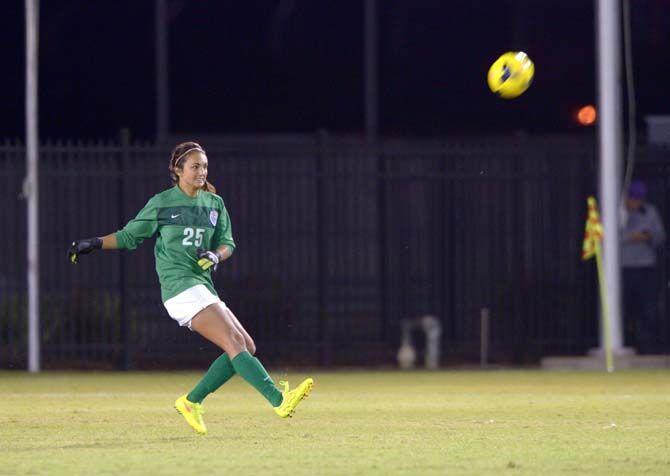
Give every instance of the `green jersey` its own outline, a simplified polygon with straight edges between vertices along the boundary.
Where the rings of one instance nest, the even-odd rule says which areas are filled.
[[[230,219],[221,196],[201,190],[196,197],[188,197],[179,187],[175,186],[152,197],[138,215],[121,230],[116,232],[117,245],[119,249],[135,250],[143,240],[158,234],[154,251],[156,263],[156,270],[160,281],[162,298],[164,302],[185,290],[199,284],[204,284],[216,296],[211,277],[211,270],[204,271],[198,266],[197,250],[201,248],[207,250],[213,250],[223,245],[227,245],[233,250],[235,246],[232,236]]]

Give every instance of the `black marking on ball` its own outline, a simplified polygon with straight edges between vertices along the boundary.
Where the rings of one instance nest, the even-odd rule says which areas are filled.
[[[502,70],[502,74],[499,80],[501,84],[511,77],[512,74],[510,68],[506,65],[508,64],[504,64]]]

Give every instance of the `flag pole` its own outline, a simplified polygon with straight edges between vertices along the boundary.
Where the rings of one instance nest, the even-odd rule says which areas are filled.
[[[586,261],[594,256],[596,257],[601,309],[601,345],[604,349],[607,371],[611,373],[614,369],[613,358],[612,332],[611,328],[610,311],[608,304],[607,285],[606,275],[604,269],[602,257],[602,248],[601,243],[604,237],[603,227],[598,210],[597,201],[592,195],[587,198],[587,218],[585,226],[585,230],[584,239],[582,247],[582,260]]]

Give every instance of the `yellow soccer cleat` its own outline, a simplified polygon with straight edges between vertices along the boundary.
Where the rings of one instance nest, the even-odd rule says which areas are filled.
[[[284,385],[283,398],[282,403],[277,407],[274,408],[275,412],[282,418],[292,417],[296,407],[301,401],[309,395],[313,386],[313,378],[306,378],[299,386],[293,390],[289,390],[289,384],[285,381],[280,381],[280,385]]]
[[[202,416],[205,412],[201,404],[197,403],[193,403],[187,400],[187,395],[183,395],[176,400],[174,406],[178,413],[182,415],[190,426],[198,433],[203,435],[207,433],[207,429],[204,423]]]

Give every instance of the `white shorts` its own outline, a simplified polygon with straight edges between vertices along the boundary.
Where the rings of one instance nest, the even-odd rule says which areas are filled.
[[[191,327],[191,320],[202,310],[214,303],[221,303],[225,308],[225,304],[204,285],[198,284],[165,301],[164,305],[170,316],[182,326]]]

